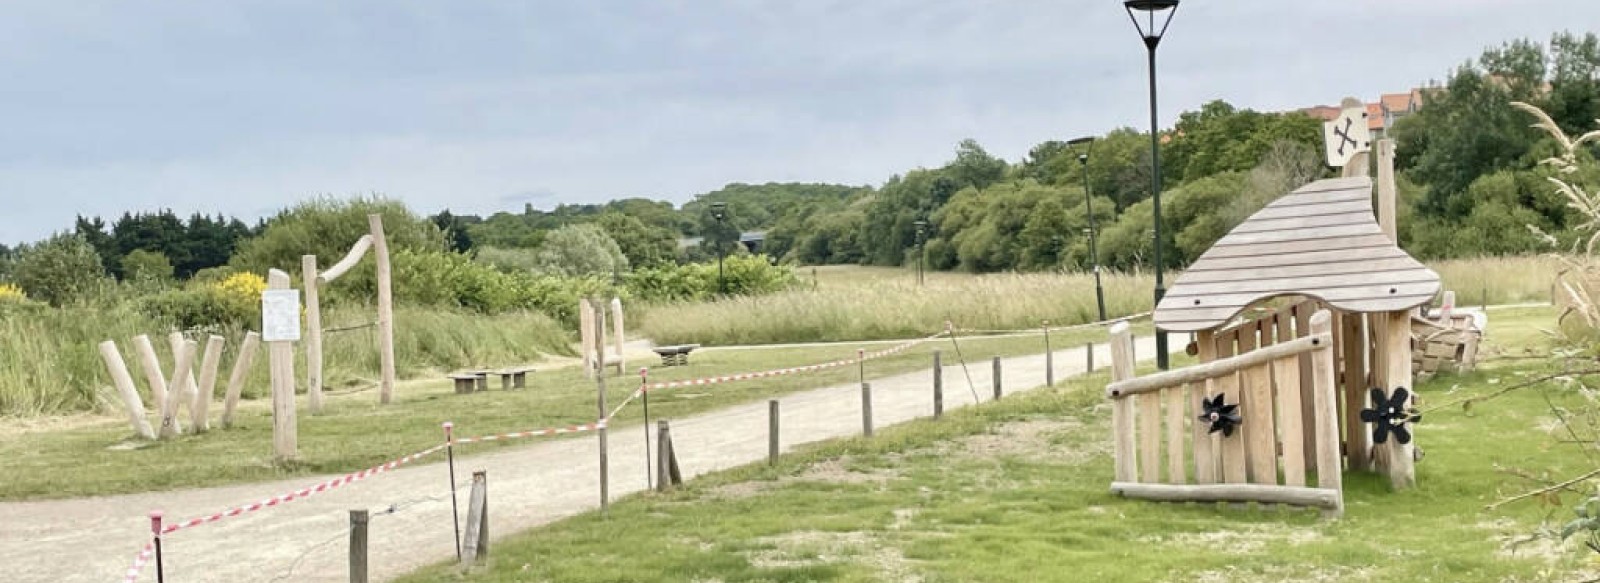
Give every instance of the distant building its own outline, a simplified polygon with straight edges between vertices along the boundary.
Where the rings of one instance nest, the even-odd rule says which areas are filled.
[[[763,245],[765,240],[766,235],[765,231],[752,231],[741,233],[739,241],[750,253],[758,253]],[[678,249],[681,250],[699,246],[703,243],[703,237],[686,237],[678,239],[677,244]]]
[[[1374,138],[1382,138],[1397,120],[1420,110],[1423,104],[1423,89],[1414,88],[1407,93],[1382,94],[1377,102],[1365,104],[1367,115],[1368,128]],[[1323,121],[1334,121],[1342,112],[1338,106],[1318,105],[1297,110],[1301,113]]]

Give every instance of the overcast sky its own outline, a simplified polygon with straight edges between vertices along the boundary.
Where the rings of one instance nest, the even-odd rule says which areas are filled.
[[[636,196],[681,201],[731,182],[801,181],[876,184],[905,169],[943,164],[960,139],[972,137],[996,155],[1017,161],[1037,142],[1148,124],[1143,47],[1118,0],[710,0],[359,1],[167,2],[8,0],[0,5],[0,243],[32,240],[69,227],[74,216],[169,208],[254,218],[315,194],[384,193],[418,210],[480,213]],[[1212,98],[1260,110],[1292,109],[1356,96],[1369,100],[1436,79],[1486,46],[1519,37],[1545,39],[1565,26],[1600,22],[1600,2],[1531,0],[1184,0],[1159,51],[1162,124]]]

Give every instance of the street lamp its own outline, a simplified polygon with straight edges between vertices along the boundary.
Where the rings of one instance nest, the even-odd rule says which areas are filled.
[[[1085,137],[1068,141],[1069,145],[1085,145],[1085,151],[1078,156],[1081,173],[1083,177],[1085,200],[1085,210],[1088,222],[1087,233],[1092,270],[1094,276],[1099,320],[1104,322],[1107,318],[1100,269],[1097,257],[1097,244],[1095,236],[1095,217],[1092,211],[1092,202],[1089,177],[1087,171],[1087,162],[1092,151],[1093,137]]]
[[[727,295],[723,264],[724,254],[724,244],[721,240],[723,226],[726,216],[726,203],[722,202],[714,202],[711,206],[712,215],[718,224],[716,245],[718,256],[718,268],[719,294]]]
[[[914,222],[918,255],[918,266],[917,277],[919,286],[924,284],[924,265],[925,252],[924,248],[926,227],[928,223],[924,220],[918,220]]]
[[[1148,60],[1151,129],[1152,193],[1154,220],[1154,239],[1155,301],[1158,305],[1164,295],[1163,271],[1160,236],[1162,223],[1160,209],[1161,180],[1157,110],[1156,50],[1179,4],[1179,0],[1125,0],[1124,6],[1147,48]],[[1168,369],[1168,352],[1166,335],[1157,328],[1156,335],[1157,365],[1160,370]],[[1147,21],[1142,24],[1139,16],[1141,12]],[[1156,21],[1158,16],[1163,18],[1158,29]]]

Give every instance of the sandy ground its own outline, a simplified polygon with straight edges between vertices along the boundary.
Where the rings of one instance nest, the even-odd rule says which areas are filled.
[[[407,467],[303,500],[170,534],[164,540],[166,574],[169,581],[347,581],[348,510],[366,508],[372,513],[369,536],[370,568],[374,580],[385,580],[454,555],[449,478],[442,456],[427,464]],[[205,515],[322,482],[330,477],[82,499],[0,504],[0,562],[9,568],[8,581],[119,581],[134,555],[149,538],[147,511],[160,508],[174,521]],[[472,470],[488,471],[491,534],[499,537],[599,507],[597,439],[544,440],[458,462],[461,511],[467,504],[465,486]],[[670,421],[685,477],[750,463],[766,456],[768,404],[760,401]],[[860,387],[850,383],[787,395],[781,401],[781,443],[783,448],[861,432]],[[872,379],[875,426],[881,427],[932,414],[931,370]],[[609,440],[612,499],[645,489],[647,461],[641,425],[613,427]],[[1007,394],[1043,385],[1045,357],[1041,354],[1004,359],[1002,377]],[[944,367],[946,409],[974,404],[960,364]],[[1055,353],[1057,378],[1081,373],[1086,360],[1082,347]],[[972,382],[983,401],[993,394],[990,362],[968,363]],[[1143,358],[1154,354],[1153,338],[1139,338],[1135,353]],[[1109,350],[1101,344],[1094,359],[1102,367],[1109,364]],[[140,581],[155,581],[153,565],[146,568]]]

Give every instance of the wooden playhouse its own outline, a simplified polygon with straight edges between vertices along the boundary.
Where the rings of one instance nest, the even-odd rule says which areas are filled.
[[[1392,195],[1378,207],[1389,214],[1381,228],[1372,208],[1372,179],[1360,176],[1316,181],[1275,200],[1224,236],[1179,277],[1153,313],[1156,327],[1170,333],[1192,332],[1198,365],[1140,377],[1133,376],[1132,339],[1125,324],[1112,329],[1113,379],[1106,391],[1113,404],[1115,475],[1111,490],[1123,496],[1172,501],[1251,501],[1320,507],[1336,515],[1343,510],[1341,470],[1375,470],[1387,474],[1397,488],[1414,483],[1412,442],[1413,312],[1440,292],[1439,276],[1398,248],[1393,234]]]

